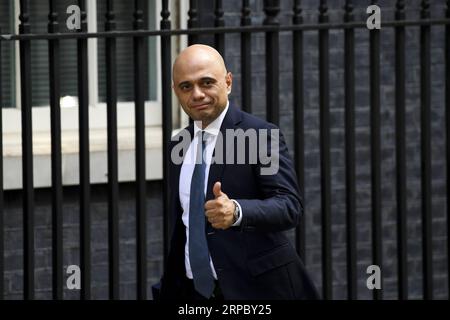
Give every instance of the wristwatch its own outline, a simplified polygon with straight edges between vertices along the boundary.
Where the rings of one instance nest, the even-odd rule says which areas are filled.
[[[232,200],[233,201],[235,205],[235,209],[233,214],[234,218],[233,224],[234,223],[239,219],[241,214],[239,206],[237,202],[238,201]]]

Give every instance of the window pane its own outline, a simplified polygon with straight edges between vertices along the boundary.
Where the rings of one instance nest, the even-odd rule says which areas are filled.
[[[149,51],[148,55],[149,59],[149,90],[150,100],[157,100],[157,84],[159,80],[157,69],[157,62],[156,58],[157,56],[157,52],[156,43],[157,37],[149,37],[148,43],[149,45]],[[149,20],[149,29],[157,29],[157,22],[156,15],[157,17],[156,9],[155,5],[156,1],[150,1],[149,6],[148,14]]]
[[[117,95],[118,101],[134,101],[134,67],[133,38],[117,38],[116,49],[117,50],[116,57],[117,61],[116,65],[117,71]],[[145,100],[156,100],[156,86],[158,79],[156,69],[156,37],[145,38],[145,50],[144,54],[147,58],[142,69],[146,80],[145,87],[147,88],[145,95]],[[117,30],[133,30],[133,21],[134,5],[129,2],[122,1],[114,3],[115,21]],[[98,39],[98,66],[99,74],[98,78],[99,90],[99,102],[106,102],[106,84],[105,43],[105,39]],[[144,28],[149,29],[155,29],[155,1],[148,1],[144,3]],[[97,25],[98,31],[105,31],[105,25],[106,3],[100,0],[97,4]]]
[[[32,87],[32,100],[33,106],[47,106],[50,104],[49,99],[49,73],[48,40],[33,40],[31,43],[31,65]],[[60,40],[60,75],[61,97],[68,96],[77,96],[77,75],[76,40]],[[36,33],[47,33],[48,19],[49,10],[48,1],[29,1],[31,32]],[[66,13],[67,7],[73,4],[73,0],[58,0],[56,3],[56,10],[58,14],[60,33],[75,32],[66,28],[66,20],[69,15]]]
[[[15,107],[15,96],[14,92],[15,80],[14,74],[15,76],[14,52],[15,50],[14,41],[1,41],[1,56],[0,69],[1,77],[0,92],[2,104],[0,107],[4,107],[8,108]],[[1,34],[14,34],[14,28],[12,18],[14,16],[13,11],[13,0],[9,0],[7,1],[0,1],[0,24]]]

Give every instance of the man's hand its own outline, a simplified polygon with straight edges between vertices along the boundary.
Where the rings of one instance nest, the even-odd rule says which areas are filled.
[[[221,182],[216,182],[213,187],[214,200],[210,200],[205,203],[205,213],[209,221],[215,229],[226,229],[230,227],[234,222],[234,217],[235,203],[229,199],[227,195],[221,191]]]

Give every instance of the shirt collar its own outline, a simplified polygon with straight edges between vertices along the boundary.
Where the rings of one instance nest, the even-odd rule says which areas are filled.
[[[227,103],[226,107],[215,120],[208,125],[204,130],[207,133],[214,136],[217,136],[220,130],[221,126],[229,107],[229,101],[227,101]],[[194,135],[195,137],[198,133],[198,132],[202,130],[197,124],[197,122],[200,123],[199,121],[194,121]]]

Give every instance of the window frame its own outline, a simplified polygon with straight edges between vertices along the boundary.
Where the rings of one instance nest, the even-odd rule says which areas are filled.
[[[99,102],[98,65],[98,49],[97,42],[105,40],[97,38],[88,38],[88,46],[89,108],[90,117],[89,122],[90,129],[105,129],[107,124],[106,121],[106,102]],[[156,37],[156,77],[157,81],[156,86],[156,100],[149,100],[145,101],[145,126],[162,126],[161,69],[160,42],[160,37]],[[16,121],[18,116],[20,120],[21,96],[20,76],[15,76],[15,107],[11,108],[3,108],[4,118],[12,120],[6,122],[4,128],[4,133],[21,132],[20,123]],[[33,106],[32,114],[33,116],[33,132],[50,132],[50,120],[48,116],[50,113],[50,105]],[[117,124],[118,128],[125,128],[134,127],[134,101],[127,101],[121,102],[117,101],[118,120]],[[61,108],[61,131],[78,129],[78,121],[73,120],[78,117],[78,106],[74,107]],[[87,8],[88,32],[97,32],[97,1],[87,1]],[[16,41],[14,53],[15,75],[20,75],[20,58],[19,41]],[[14,23],[16,35],[18,34],[19,18],[19,0],[14,0]],[[156,0],[155,7],[155,21],[159,21],[160,2]],[[156,23],[155,28],[159,31],[159,24]]]
[[[106,102],[99,102],[98,65],[97,42],[105,39],[92,38],[88,40],[89,112],[90,150],[90,183],[107,183],[107,131]],[[5,190],[22,189],[21,111],[20,70],[19,41],[15,41],[13,60],[15,75],[13,80],[15,88],[15,107],[9,108],[2,108],[3,118],[3,153],[4,175],[3,186]],[[155,40],[156,68],[156,100],[145,101],[146,180],[162,180],[162,115],[161,70],[161,51],[160,36]],[[32,108],[34,187],[51,187],[51,141],[50,106],[37,106]],[[135,105],[134,101],[121,102],[117,101],[118,157],[119,162],[118,173],[119,182],[135,181],[135,158],[134,134],[135,122],[134,113]],[[61,107],[61,128],[62,178],[63,185],[79,185],[78,164],[78,106],[71,107]],[[88,32],[97,32],[97,1],[87,1]],[[18,34],[19,18],[19,0],[12,0],[14,15],[14,32]],[[155,29],[159,29],[161,5],[158,0],[154,5],[155,9]],[[172,2],[171,10],[180,10]],[[177,108],[178,104],[173,104],[173,108]]]

